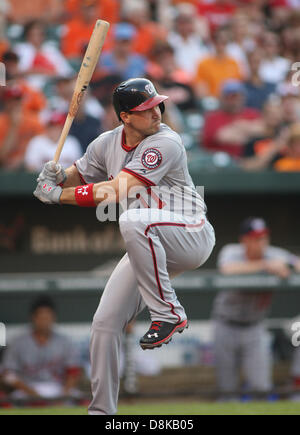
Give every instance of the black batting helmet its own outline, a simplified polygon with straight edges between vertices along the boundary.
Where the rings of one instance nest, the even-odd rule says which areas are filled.
[[[137,78],[128,80],[120,84],[115,90],[113,96],[113,102],[116,113],[121,121],[120,114],[122,112],[130,112],[147,110],[159,105],[162,113],[165,111],[165,106],[163,102],[169,97],[163,95],[159,95],[151,81],[143,78]]]

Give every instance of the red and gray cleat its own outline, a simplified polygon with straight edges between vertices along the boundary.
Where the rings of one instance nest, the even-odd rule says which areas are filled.
[[[165,322],[156,321],[152,322],[152,324],[148,332],[142,337],[140,341],[140,345],[143,350],[149,349],[153,349],[157,347],[161,347],[163,343],[164,344],[168,344],[172,339],[173,334],[177,332],[182,333],[189,326],[187,320],[177,324],[173,324]]]

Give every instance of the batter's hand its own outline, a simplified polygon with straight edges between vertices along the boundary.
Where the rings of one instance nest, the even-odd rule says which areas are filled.
[[[42,202],[46,204],[58,204],[60,203],[60,199],[62,192],[62,188],[55,183],[48,179],[44,180],[46,181],[39,181],[39,182],[36,189],[33,194],[37,198]]]
[[[66,173],[60,164],[54,162],[54,161],[50,161],[45,164],[43,169],[38,178],[38,182],[48,180],[53,182],[58,185],[63,184],[64,184],[67,179]]]

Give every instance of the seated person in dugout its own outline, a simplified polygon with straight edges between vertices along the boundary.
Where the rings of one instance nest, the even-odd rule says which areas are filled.
[[[13,391],[11,398],[16,399],[37,398],[48,399],[70,396],[73,394],[78,383],[81,371],[78,357],[73,345],[68,338],[56,332],[54,327],[56,319],[56,313],[54,305],[51,299],[44,297],[35,301],[31,309],[30,318],[30,325],[27,331],[12,342],[5,352],[3,362],[1,366],[3,384]]]

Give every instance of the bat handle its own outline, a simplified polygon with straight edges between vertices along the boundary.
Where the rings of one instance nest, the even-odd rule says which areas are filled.
[[[67,118],[62,132],[60,137],[56,151],[54,158],[55,163],[58,163],[66,140],[71,128],[72,124],[74,120],[74,117],[69,114]]]

